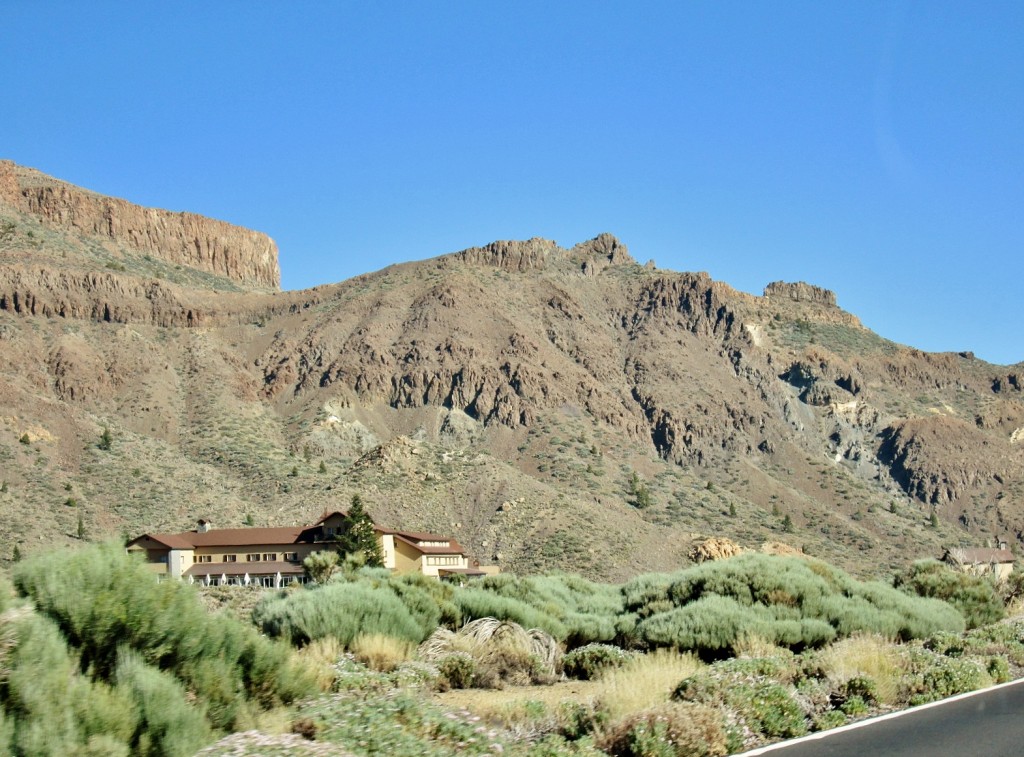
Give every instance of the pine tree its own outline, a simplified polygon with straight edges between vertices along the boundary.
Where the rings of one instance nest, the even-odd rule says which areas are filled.
[[[104,427],[104,428],[97,446],[101,450],[106,451],[110,451],[112,444],[112,436],[108,427]]]
[[[343,554],[362,554],[365,558],[365,565],[372,567],[383,567],[383,556],[380,545],[377,539],[374,521],[364,509],[360,494],[354,494],[351,500],[348,515],[348,528],[340,540],[340,547]]]

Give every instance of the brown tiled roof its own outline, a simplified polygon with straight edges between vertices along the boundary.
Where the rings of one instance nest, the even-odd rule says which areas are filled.
[[[144,539],[149,539],[155,541],[164,545],[171,549],[191,549],[193,545],[184,537],[188,534],[144,534],[132,540],[127,546],[133,545]]]
[[[989,564],[1010,563],[1015,562],[1016,558],[1011,551],[1004,549],[982,548],[964,548],[959,551],[965,562],[972,564]]]
[[[325,511],[317,522],[312,525],[316,526],[320,525],[329,518],[335,515],[341,516],[343,518],[347,518],[348,516],[346,512],[342,510],[336,510],[332,511]]]
[[[201,578],[206,576],[217,577],[222,575],[233,576],[244,576],[247,572],[251,577],[261,575],[274,575],[279,572],[283,575],[294,575],[303,573],[304,569],[301,564],[279,561],[261,561],[259,562],[240,562],[226,563],[222,562],[200,563],[193,564],[184,574],[196,578]]]
[[[290,545],[301,541],[306,542],[313,542],[313,533],[308,527],[275,527],[273,528],[252,528],[218,529],[202,532],[191,531],[175,534],[146,534],[150,538],[160,542],[174,549],[191,549],[199,547],[277,545]]]
[[[438,571],[439,575],[443,576],[450,575],[463,575],[469,577],[483,577],[488,575],[486,572],[471,568],[466,569],[446,568],[439,568]]]
[[[395,530],[386,530],[385,531],[396,535],[400,535],[410,540],[417,541],[452,541],[451,537],[427,532],[411,532]]]
[[[438,555],[465,555],[464,549],[454,540],[450,538],[431,534],[412,534],[393,531],[392,533],[395,538],[414,547],[423,554]],[[438,546],[426,546],[419,543],[420,540],[439,541],[447,541],[450,545],[446,547]]]
[[[344,511],[337,510],[324,514],[318,522],[310,526],[296,526],[288,527],[215,529],[203,532],[191,531],[174,534],[145,534],[130,542],[131,545],[144,538],[152,539],[172,549],[192,549],[206,547],[284,546],[299,543],[313,543],[320,532],[320,526],[326,519],[334,515],[346,516]],[[440,555],[465,555],[465,549],[451,537],[427,532],[407,532],[388,529],[376,525],[377,530],[394,537],[414,547],[423,554]],[[426,542],[447,542],[449,546],[429,546],[421,543]]]

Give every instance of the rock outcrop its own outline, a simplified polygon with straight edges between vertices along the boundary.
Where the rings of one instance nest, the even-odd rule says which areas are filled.
[[[518,272],[542,270],[547,267],[549,258],[559,252],[561,248],[552,241],[540,238],[533,238],[523,241],[498,240],[483,247],[470,248],[450,255],[451,259],[464,263],[493,267],[510,272]]]
[[[226,277],[247,287],[277,289],[281,285],[277,246],[267,235],[191,213],[180,213],[142,207],[120,199],[99,195],[7,161],[0,161],[0,200],[18,211],[37,217],[47,224],[81,234],[115,242],[133,250],[158,257],[172,264],[187,266]]]
[[[837,303],[835,292],[803,282],[790,283],[790,282],[777,281],[768,284],[764,290],[764,297],[769,298],[786,298],[796,302],[810,302],[831,307],[836,307]]]
[[[998,487],[1003,481],[1018,479],[1021,474],[1021,457],[1011,452],[1008,441],[1001,442],[984,433],[976,426],[955,418],[938,416],[930,418],[919,418],[898,422],[884,430],[878,457],[890,466],[893,477],[907,493],[923,502],[938,506],[953,504],[968,491]]]
[[[603,233],[592,239],[578,244],[569,250],[560,247],[553,241],[540,238],[532,238],[528,240],[502,240],[493,242],[482,247],[474,247],[446,256],[444,260],[498,268],[505,271],[516,273],[546,270],[554,261],[571,260],[585,275],[592,275],[610,266],[634,262],[626,246],[611,234]]]

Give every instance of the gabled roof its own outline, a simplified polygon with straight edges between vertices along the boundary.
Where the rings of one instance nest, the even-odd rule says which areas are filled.
[[[172,549],[193,549],[198,547],[288,545],[303,542],[310,542],[314,540],[315,530],[309,527],[293,527],[216,529],[203,532],[191,531],[174,534],[146,534],[131,541],[131,545],[147,537]]]
[[[391,533],[399,534],[408,539],[416,541],[451,541],[451,537],[427,532],[418,532],[398,531],[396,530]]]
[[[1013,563],[1016,559],[1012,552],[1006,549],[980,548],[963,548],[956,551],[956,556],[964,562],[968,564],[990,564]],[[951,552],[947,549],[947,555]]]
[[[348,518],[348,514],[342,510],[336,510],[332,511],[325,511],[318,521],[316,521],[312,526],[317,526],[322,525],[325,521],[334,516],[339,516],[342,518]]]
[[[423,554],[440,555],[464,555],[465,551],[461,545],[452,538],[432,534],[412,533],[393,531],[386,531],[394,536],[394,538],[412,546]],[[423,541],[445,541],[450,546],[427,546],[422,544]]]
[[[144,534],[131,540],[127,546],[131,546],[145,539],[155,541],[171,549],[191,549],[193,545],[185,538],[188,534],[156,534]]]
[[[285,546],[300,543],[312,543],[321,538],[323,523],[333,516],[348,517],[342,509],[323,513],[317,522],[309,526],[215,529],[204,531],[190,531],[173,534],[159,533],[145,534],[130,541],[129,546],[148,538],[171,549],[192,549],[207,547]],[[413,547],[422,554],[439,555],[465,555],[465,550],[459,543],[449,536],[426,532],[411,532],[388,529],[375,524],[375,530],[387,534]],[[449,546],[437,546],[423,542],[445,542]]]

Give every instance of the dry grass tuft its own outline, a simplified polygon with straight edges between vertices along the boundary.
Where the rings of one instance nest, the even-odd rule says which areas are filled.
[[[669,650],[658,650],[640,656],[621,667],[606,669],[597,682],[595,701],[597,708],[606,712],[613,722],[629,714],[648,709],[667,702],[675,688],[683,679],[693,675],[704,666],[696,656]]]
[[[483,618],[471,622],[455,633],[442,629],[436,631],[418,647],[418,657],[429,662],[437,662],[457,652],[462,652],[471,656],[476,664],[475,686],[487,688],[499,688],[506,684],[521,685],[552,682],[560,662],[561,648],[550,635],[539,629],[526,630],[517,623],[489,618]]]
[[[732,646],[735,657],[761,658],[771,658],[783,655],[790,656],[789,651],[781,648],[765,638],[753,633],[745,633],[738,637]]]
[[[326,637],[314,641],[297,651],[298,657],[310,672],[320,690],[325,691],[329,690],[335,679],[336,673],[335,667],[345,652],[343,645],[334,637]]]
[[[394,670],[402,663],[410,659],[415,651],[415,645],[408,641],[381,634],[367,634],[356,637],[350,645],[351,651],[359,662],[374,670],[381,672],[390,672]]]
[[[903,673],[903,666],[897,649],[892,642],[876,635],[864,634],[857,634],[836,642],[820,652],[818,660],[823,671],[834,684],[841,684],[857,676],[868,676],[877,684],[878,698],[882,704],[897,702],[900,690],[900,683]]]

